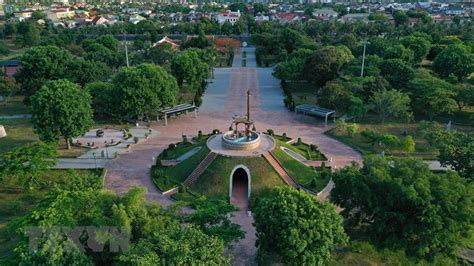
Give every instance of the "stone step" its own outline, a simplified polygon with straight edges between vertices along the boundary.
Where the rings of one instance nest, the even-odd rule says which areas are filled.
[[[186,179],[183,183],[187,186],[191,186],[197,179],[207,168],[214,160],[217,156],[217,154],[213,152],[210,152],[200,163]]]

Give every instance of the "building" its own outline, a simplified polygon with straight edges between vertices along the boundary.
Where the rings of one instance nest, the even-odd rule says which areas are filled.
[[[338,17],[338,13],[331,8],[323,8],[321,9],[315,9],[313,12],[313,16],[317,18],[330,18],[328,19],[336,18]]]
[[[235,12],[228,10],[224,12],[220,12],[215,15],[214,20],[221,24],[221,25],[227,22],[231,23],[233,25],[240,20],[241,15],[239,10]]]
[[[152,47],[157,47],[168,44],[171,45],[172,48],[177,49],[179,48],[179,44],[175,41],[166,36],[160,40],[153,44]]]
[[[368,22],[369,13],[353,13],[351,14],[347,14],[340,18],[340,21],[348,23],[357,22],[357,21]]]
[[[75,12],[70,10],[68,9],[70,8],[65,8],[63,9],[52,9],[47,12],[47,18],[54,22],[55,22],[67,19],[72,18],[75,16]]]

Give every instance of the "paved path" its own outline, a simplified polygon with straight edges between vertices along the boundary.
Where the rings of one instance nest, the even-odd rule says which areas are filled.
[[[169,120],[168,127],[162,122],[153,123],[152,128],[159,132],[159,136],[152,137],[147,140],[132,147],[130,152],[107,164],[108,173],[106,177],[106,187],[121,194],[134,186],[145,186],[148,190],[147,199],[155,200],[167,206],[173,202],[159,192],[150,179],[149,167],[154,163],[152,159],[171,143],[180,142],[182,133],[193,137],[200,130],[205,133],[210,132],[216,128],[224,131],[228,129],[234,114],[246,114],[246,91],[250,90],[252,94],[252,117],[256,122],[257,130],[262,131],[271,128],[278,134],[286,132],[288,136],[294,138],[301,137],[304,142],[317,144],[321,152],[333,160],[332,164],[339,167],[349,164],[353,161],[362,162],[360,154],[342,143],[323,134],[329,128],[325,128],[322,120],[308,116],[298,115],[288,111],[283,104],[283,97],[279,83],[271,74],[271,69],[251,67],[256,65],[252,48],[244,48],[247,52],[247,67],[242,68],[240,63],[240,56],[236,55],[233,68],[216,69],[214,82],[210,85],[204,96],[204,101],[196,119],[191,115],[183,116]],[[229,251],[234,255],[234,265],[248,265],[253,263],[256,256],[255,237],[255,230],[252,225],[253,218],[248,216],[246,212],[241,211],[233,213],[232,221],[242,226],[246,233],[246,238],[233,245],[233,249]]]

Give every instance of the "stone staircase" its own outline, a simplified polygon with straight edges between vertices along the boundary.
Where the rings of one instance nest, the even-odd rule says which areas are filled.
[[[183,183],[187,186],[191,186],[197,179],[207,168],[214,160],[217,156],[217,154],[213,152],[210,152],[200,163],[186,179]]]
[[[300,187],[288,173],[280,164],[271,152],[267,152],[263,154],[264,157],[270,164],[280,176],[284,181],[287,184],[296,188]]]

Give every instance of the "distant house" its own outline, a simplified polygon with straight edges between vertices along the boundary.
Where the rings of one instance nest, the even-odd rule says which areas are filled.
[[[269,19],[270,21],[269,16],[261,15],[259,15],[255,17],[255,21],[260,24],[261,23],[266,22],[264,21],[269,21]]]
[[[175,41],[166,36],[160,40],[153,44],[152,47],[157,47],[168,44],[171,45],[172,48],[177,49],[179,48],[179,44]]]
[[[353,13],[351,14],[347,14],[340,18],[340,21],[348,23],[358,22],[356,21],[368,22],[369,20],[368,21],[369,14],[367,13]]]
[[[317,18],[326,18],[331,19],[336,18],[338,17],[338,13],[331,8],[323,8],[321,9],[315,9],[313,12],[313,16]]]
[[[218,22],[219,24],[223,24],[226,22],[228,22],[232,24],[233,25],[240,20],[241,14],[240,15],[240,10],[238,10],[235,12],[228,10],[227,11],[218,13],[214,16],[214,20]]]
[[[137,14],[133,14],[135,15],[131,15],[129,19],[129,22],[133,24],[137,24],[141,21],[146,20],[145,18]]]
[[[14,17],[19,21],[23,21],[23,20],[31,18],[32,14],[35,11],[31,10],[24,10],[22,11],[16,12],[14,13]]]
[[[96,16],[92,19],[91,23],[94,25],[100,26],[101,25],[106,25],[108,21],[105,17],[101,16]]]
[[[70,10],[68,9],[70,8],[65,8],[63,9],[52,9],[47,12],[47,18],[54,22],[60,21],[62,20],[71,18],[75,16],[75,12]]]
[[[463,8],[459,6],[450,6],[450,7],[446,9],[445,14],[449,16],[461,16],[465,15],[466,12],[465,12],[464,8]]]
[[[272,20],[277,21],[281,23],[287,23],[301,21],[301,17],[294,13],[277,13],[272,16]]]

